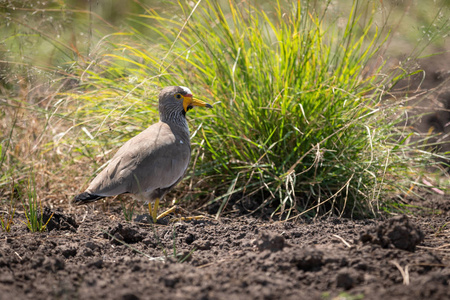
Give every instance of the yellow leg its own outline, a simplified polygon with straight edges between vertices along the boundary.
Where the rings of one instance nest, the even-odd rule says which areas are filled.
[[[159,206],[159,198],[156,198],[153,209],[152,214],[153,222],[156,223],[158,219],[157,214]]]
[[[152,205],[149,201],[148,206],[150,216],[152,216],[153,222],[156,223],[159,218],[158,216],[157,218],[157,213],[159,206],[159,198],[156,198],[153,208],[152,209]]]

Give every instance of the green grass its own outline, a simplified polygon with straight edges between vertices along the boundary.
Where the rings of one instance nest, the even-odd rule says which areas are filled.
[[[181,1],[163,14],[142,5],[143,13],[130,16],[127,27],[120,31],[93,14],[94,22],[103,22],[100,30],[86,44],[74,42],[66,32],[58,39],[44,19],[38,32],[26,26],[26,34],[8,35],[6,43],[26,58],[23,64],[11,64],[13,73],[37,77],[36,84],[48,79],[48,89],[41,102],[33,103],[32,99],[18,100],[18,95],[27,92],[26,88],[10,89],[4,116],[13,126],[1,136],[1,176],[0,187],[30,170],[35,161],[42,162],[39,182],[46,199],[78,192],[105,165],[113,150],[157,120],[157,93],[164,85],[188,85],[196,96],[215,105],[213,110],[189,111],[192,140],[193,163],[178,197],[197,207],[217,202],[217,217],[230,210],[236,200],[252,199],[260,209],[267,208],[273,214],[288,218],[302,214],[312,217],[329,213],[340,216],[373,216],[403,205],[390,195],[406,193],[422,167],[432,155],[423,144],[407,144],[412,131],[408,128],[398,126],[406,109],[404,99],[390,99],[390,88],[408,73],[405,63],[394,69],[385,67],[385,49],[391,42],[387,20],[380,20],[379,10],[385,9],[379,1],[353,1],[348,10],[339,11],[329,2],[312,1],[260,3],[204,0],[194,3]],[[444,23],[426,29],[435,38],[444,27]],[[20,47],[27,38],[34,43],[45,43],[34,49]],[[28,117],[36,127],[17,122],[17,114]],[[0,29],[9,33],[24,25],[15,18],[12,27]],[[37,67],[33,63],[44,54],[48,56],[46,63]],[[55,11],[43,9],[42,16],[54,15]],[[66,8],[61,10],[79,16],[80,12]],[[43,29],[52,34],[38,36]],[[421,44],[414,50],[416,56],[421,48]]]
[[[210,115],[200,112],[194,116],[201,127],[194,142],[202,148],[202,158],[195,166],[195,176],[204,177],[205,186],[214,188],[216,195],[213,201],[221,201],[218,217],[233,195],[258,199],[260,207],[275,206],[275,212],[302,212],[314,210],[313,212],[354,215],[376,214],[379,198],[385,196],[388,168],[390,176],[400,175],[404,157],[396,158],[396,144],[388,141],[394,130],[394,121],[389,119],[397,108],[381,101],[387,92],[385,87],[399,78],[399,74],[383,74],[383,62],[377,65],[374,61],[387,35],[373,23],[376,4],[369,5],[367,9],[361,9],[361,1],[354,2],[345,24],[340,26],[329,17],[327,4],[315,11],[310,3],[277,6],[271,15],[249,4],[232,1],[222,7],[214,1],[204,1],[201,5],[192,7],[181,4],[185,17],[182,22],[177,22],[173,30],[166,30],[163,25],[173,21],[148,10],[148,18],[160,21],[160,27],[152,27],[166,41],[161,43],[160,51],[164,54],[162,61],[147,53],[143,55],[134,48],[127,53],[136,61],[141,60],[149,69],[159,67],[161,85],[183,84],[214,101],[214,112]]]
[[[42,201],[38,200],[38,197],[36,191],[36,185],[34,180],[34,176],[32,176],[28,184],[27,196],[27,200],[22,199],[22,203],[26,219],[26,222],[22,222],[26,225],[30,232],[42,232],[47,229],[47,225],[53,216],[53,214],[46,220],[44,220],[44,212],[42,204]]]
[[[131,222],[136,209],[136,200],[133,199],[130,203],[127,203],[123,200],[121,200],[121,205],[123,214],[126,221]]]

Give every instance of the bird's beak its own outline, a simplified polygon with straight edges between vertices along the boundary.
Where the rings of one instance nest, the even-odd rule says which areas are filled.
[[[212,107],[210,104],[206,103],[205,102],[198,99],[193,98],[193,96],[189,94],[187,95],[185,95],[183,101],[183,106],[186,113],[190,108],[191,108],[194,106],[199,106],[203,107],[212,108]]]

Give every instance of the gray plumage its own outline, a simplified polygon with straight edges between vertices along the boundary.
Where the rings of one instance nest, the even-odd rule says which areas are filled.
[[[191,154],[189,129],[185,116],[186,112],[193,106],[200,106],[211,107],[210,105],[192,98],[192,94],[188,88],[176,86],[171,86],[163,89],[159,96],[159,103],[160,121],[145,130],[125,143],[117,152],[106,167],[94,179],[85,191],[74,198],[75,204],[81,204],[98,200],[104,197],[113,196],[121,194],[130,194],[142,201],[150,202],[161,197],[184,177],[189,163]]]

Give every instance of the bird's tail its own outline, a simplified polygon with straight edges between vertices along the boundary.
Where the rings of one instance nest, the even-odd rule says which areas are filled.
[[[80,194],[76,196],[75,196],[72,202],[77,205],[84,204],[96,201],[100,199],[104,198],[104,196],[101,196],[89,193],[90,192],[84,192]]]

